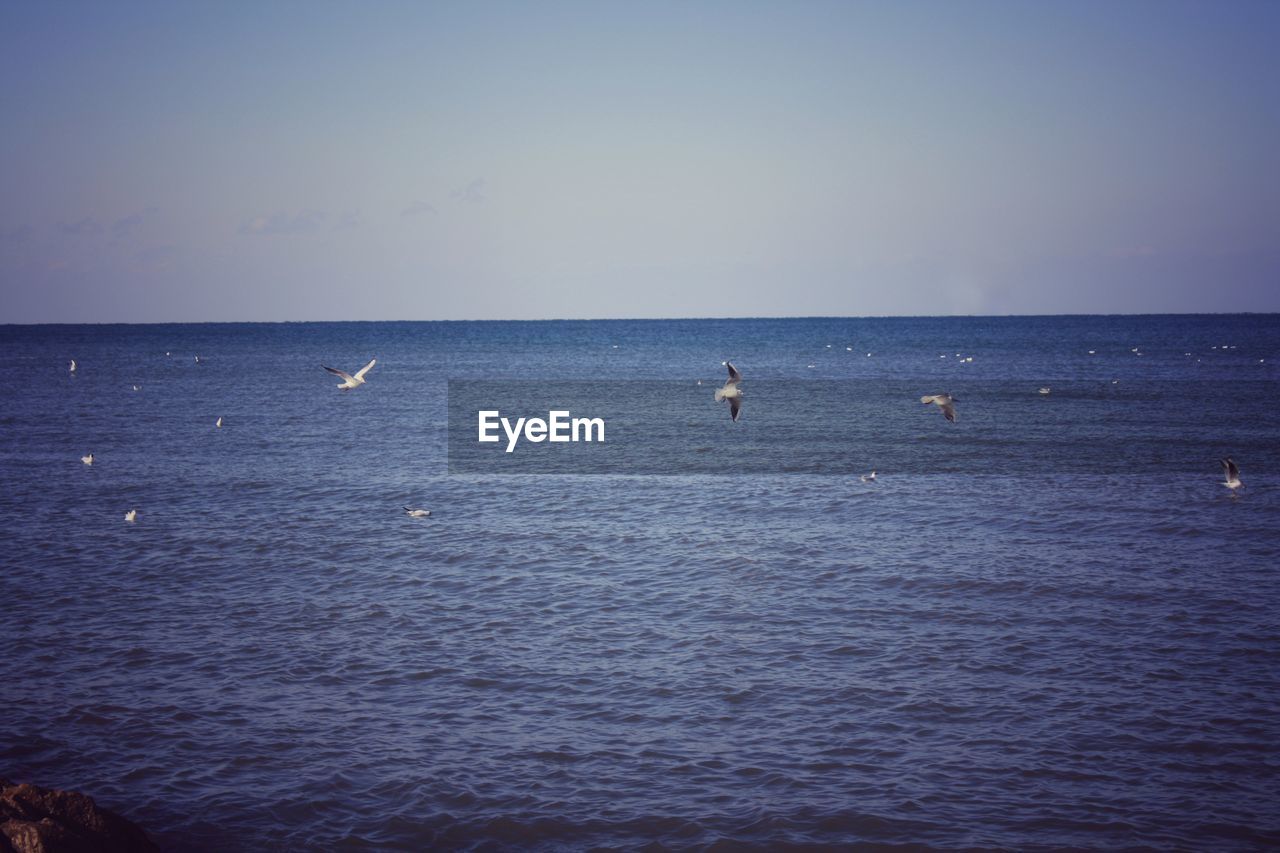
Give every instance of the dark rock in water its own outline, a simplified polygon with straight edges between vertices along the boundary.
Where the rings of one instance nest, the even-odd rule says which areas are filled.
[[[119,815],[97,806],[91,798],[79,793],[48,789],[29,784],[16,784],[0,778],[0,853],[122,853],[136,851],[143,853],[159,850],[142,829]]]

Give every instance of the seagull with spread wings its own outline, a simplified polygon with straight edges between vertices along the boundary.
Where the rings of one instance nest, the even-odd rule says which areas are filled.
[[[1224,470],[1225,480],[1223,485],[1231,490],[1233,496],[1237,495],[1240,488],[1242,488],[1243,484],[1239,477],[1239,470],[1237,465],[1230,457],[1219,460]]]
[[[957,416],[955,403],[959,402],[957,398],[945,393],[941,394],[921,397],[921,404],[935,404],[941,409],[944,416],[948,422],[955,423]]]
[[[714,396],[715,401],[719,402],[727,400],[730,404],[731,419],[735,422],[739,419],[741,409],[742,391],[737,386],[742,380],[742,376],[732,363],[725,361],[728,371],[728,378],[722,388],[716,389]]]
[[[357,387],[367,382],[364,378],[365,374],[376,364],[376,358],[370,360],[367,364],[353,375],[349,374],[344,371],[322,365],[323,369],[345,380],[336,387],[342,390],[349,390]]]

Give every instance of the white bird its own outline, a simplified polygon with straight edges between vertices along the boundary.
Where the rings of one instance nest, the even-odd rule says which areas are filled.
[[[730,403],[731,420],[735,422],[739,420],[742,396],[742,391],[737,386],[742,380],[742,376],[736,368],[729,362],[724,362],[728,370],[728,378],[723,387],[715,391],[714,398],[717,403],[726,400]]]
[[[195,355],[194,359],[197,364],[201,363],[201,359],[199,355]]]
[[[134,385],[133,384],[132,389],[135,393],[136,392],[140,391],[140,386]]]
[[[1043,395],[1047,395],[1051,393],[1051,387],[1041,387],[1039,390],[1039,394]]]
[[[877,472],[873,471],[868,474],[863,475],[860,477],[860,481],[865,483],[870,482],[875,482],[876,478],[876,473]]]
[[[86,456],[81,456],[81,461],[86,465],[92,465],[94,461],[94,456],[92,452]]]
[[[1096,351],[1094,350],[1090,350],[1089,349],[1088,354],[1092,355],[1095,354]]]
[[[423,518],[431,516],[431,510],[421,509],[415,509],[405,506],[404,508],[406,515],[412,518]]]
[[[921,404],[936,404],[941,410],[946,420],[953,423],[956,421],[957,416],[955,405],[958,401],[958,399],[949,394],[938,394],[940,395],[921,396]]]
[[[135,521],[137,516],[137,509],[131,509],[124,515],[124,520],[131,523]]]
[[[344,381],[336,387],[347,391],[365,383],[364,375],[376,364],[376,358],[369,360],[371,361],[353,375],[337,369],[322,365],[323,369],[342,378]]]
[[[222,426],[222,418],[220,415],[215,422],[215,427],[217,428],[221,428]]]
[[[72,359],[69,364],[69,372],[73,374],[75,373],[77,368],[76,361]]]
[[[1220,460],[1225,476],[1224,486],[1231,490],[1233,496],[1237,495],[1237,490],[1242,488],[1243,484],[1239,477],[1239,469],[1232,459],[1228,457]]]

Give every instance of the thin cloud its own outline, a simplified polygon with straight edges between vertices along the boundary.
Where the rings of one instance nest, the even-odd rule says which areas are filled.
[[[477,178],[468,183],[466,186],[455,190],[451,193],[451,198],[464,203],[470,203],[475,204],[482,203],[485,199],[484,192],[485,180],[481,178]]]
[[[1131,246],[1118,247],[1111,252],[1111,256],[1117,258],[1140,258],[1151,257],[1157,254],[1155,249],[1149,245],[1137,245]]]
[[[91,217],[85,217],[73,223],[59,222],[61,233],[75,237],[99,235],[104,231],[103,226]]]
[[[432,214],[436,213],[436,208],[431,204],[420,201],[415,201],[407,207],[402,210],[400,214],[401,218],[411,218],[427,214]]]
[[[354,229],[360,227],[365,224],[365,219],[359,210],[354,211],[345,211],[339,215],[332,229],[336,231]]]
[[[25,243],[33,234],[33,230],[31,226],[27,224],[24,224],[5,229],[0,229],[0,243],[13,244]]]
[[[260,216],[242,224],[238,230],[241,235],[292,235],[317,232],[324,222],[327,214],[323,211],[303,210],[295,214],[280,212],[267,216]]]
[[[154,207],[148,207],[116,220],[112,226],[112,235],[117,238],[125,238],[133,234],[136,229],[143,224],[146,219],[159,211]]]

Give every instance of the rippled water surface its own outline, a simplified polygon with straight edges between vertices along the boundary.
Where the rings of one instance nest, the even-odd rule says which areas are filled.
[[[4,530],[0,603],[6,650],[0,662],[0,776],[81,790],[136,820],[169,849],[538,848],[911,844],[941,847],[1116,846],[1251,848],[1280,844],[1280,422],[1273,406],[1280,377],[1280,317],[1204,317],[0,327],[0,368],[14,381],[0,404],[0,507]],[[689,411],[690,424],[715,431],[724,476],[448,475],[445,420],[447,379],[703,380],[706,403]],[[766,381],[846,381],[932,393],[974,383],[955,426],[897,392],[850,403],[865,434],[850,465],[879,470],[875,485],[851,477],[733,472],[733,445],[748,432]],[[762,389],[737,425],[709,397],[728,357]],[[1034,466],[1003,467],[1001,444],[1019,440],[1020,410],[1035,427]],[[352,370],[377,356],[367,387],[341,394],[320,362]],[[1219,456],[1237,460],[1247,487],[1234,500],[1220,484]],[[1146,454],[1138,467],[1092,465],[1110,451]],[[430,506],[431,519],[406,519],[402,504]],[[998,442],[984,418],[1000,410]]]

